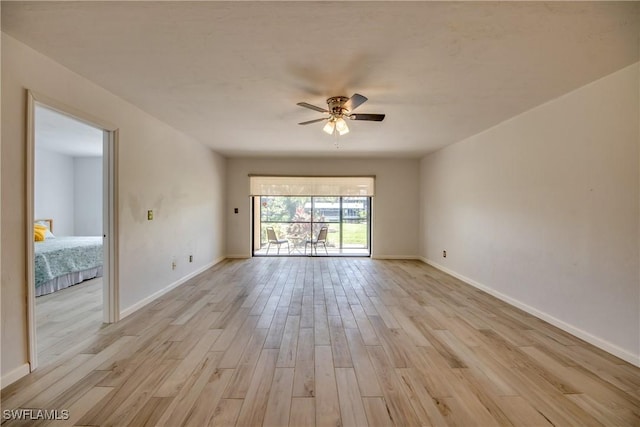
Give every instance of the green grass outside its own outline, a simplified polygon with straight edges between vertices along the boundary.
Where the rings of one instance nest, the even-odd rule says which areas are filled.
[[[343,245],[360,245],[365,246],[367,242],[367,228],[369,226],[365,223],[343,223]]]

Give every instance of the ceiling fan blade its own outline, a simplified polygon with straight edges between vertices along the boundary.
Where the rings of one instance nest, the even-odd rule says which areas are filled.
[[[305,102],[300,102],[296,105],[303,107],[311,109],[319,112],[323,112],[327,113],[329,112],[327,109],[319,107],[309,104]]]
[[[328,118],[319,118],[321,119],[317,119],[303,122],[297,124],[301,125],[305,125],[314,123],[326,120],[328,120]]]
[[[343,108],[349,111],[350,112],[354,110],[359,106],[368,100],[369,99],[359,94],[355,93],[350,99],[344,103]]]
[[[385,114],[353,114],[348,117],[353,120],[374,121],[381,121],[385,118]]]

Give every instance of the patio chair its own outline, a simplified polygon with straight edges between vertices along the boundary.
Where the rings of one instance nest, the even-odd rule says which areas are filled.
[[[326,244],[328,229],[328,227],[324,226],[320,230],[316,239],[306,240],[305,245],[305,253],[306,255],[307,245],[311,245],[311,253],[313,256],[313,251],[315,247],[315,253],[317,256],[317,245],[321,243],[324,247],[326,254],[328,255]]]
[[[278,239],[276,235],[275,231],[273,227],[268,227],[266,228],[268,240],[268,245],[266,254],[268,255],[269,251],[271,245],[277,245],[277,254],[279,254],[280,248],[281,245],[286,243],[287,244],[288,252],[290,252],[288,240],[284,239]]]

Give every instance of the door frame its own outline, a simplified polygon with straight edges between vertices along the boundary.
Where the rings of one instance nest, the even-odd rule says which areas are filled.
[[[26,200],[27,226],[27,305],[28,347],[30,371],[34,371],[38,367],[35,307],[34,242],[33,220],[34,216],[35,172],[35,110],[38,105],[45,107],[99,129],[103,130],[103,250],[107,267],[103,272],[103,322],[108,323],[118,322],[120,315],[119,307],[118,258],[118,223],[117,218],[118,206],[118,128],[110,123],[31,90],[27,90],[26,190],[27,194]]]

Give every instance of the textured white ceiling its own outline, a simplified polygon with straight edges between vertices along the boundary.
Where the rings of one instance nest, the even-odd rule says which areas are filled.
[[[638,39],[640,23],[638,2],[405,2],[94,2],[64,3],[2,2],[2,30],[225,155],[340,155],[419,156],[477,133],[511,117],[637,61],[640,50]],[[327,96],[350,95],[357,91],[370,99],[357,110],[364,113],[387,113],[384,123],[349,122],[352,132],[341,138],[340,151],[334,148],[332,138],[321,131],[322,123],[299,127],[298,122],[319,118],[322,114],[296,106],[300,100],[324,107]]]

